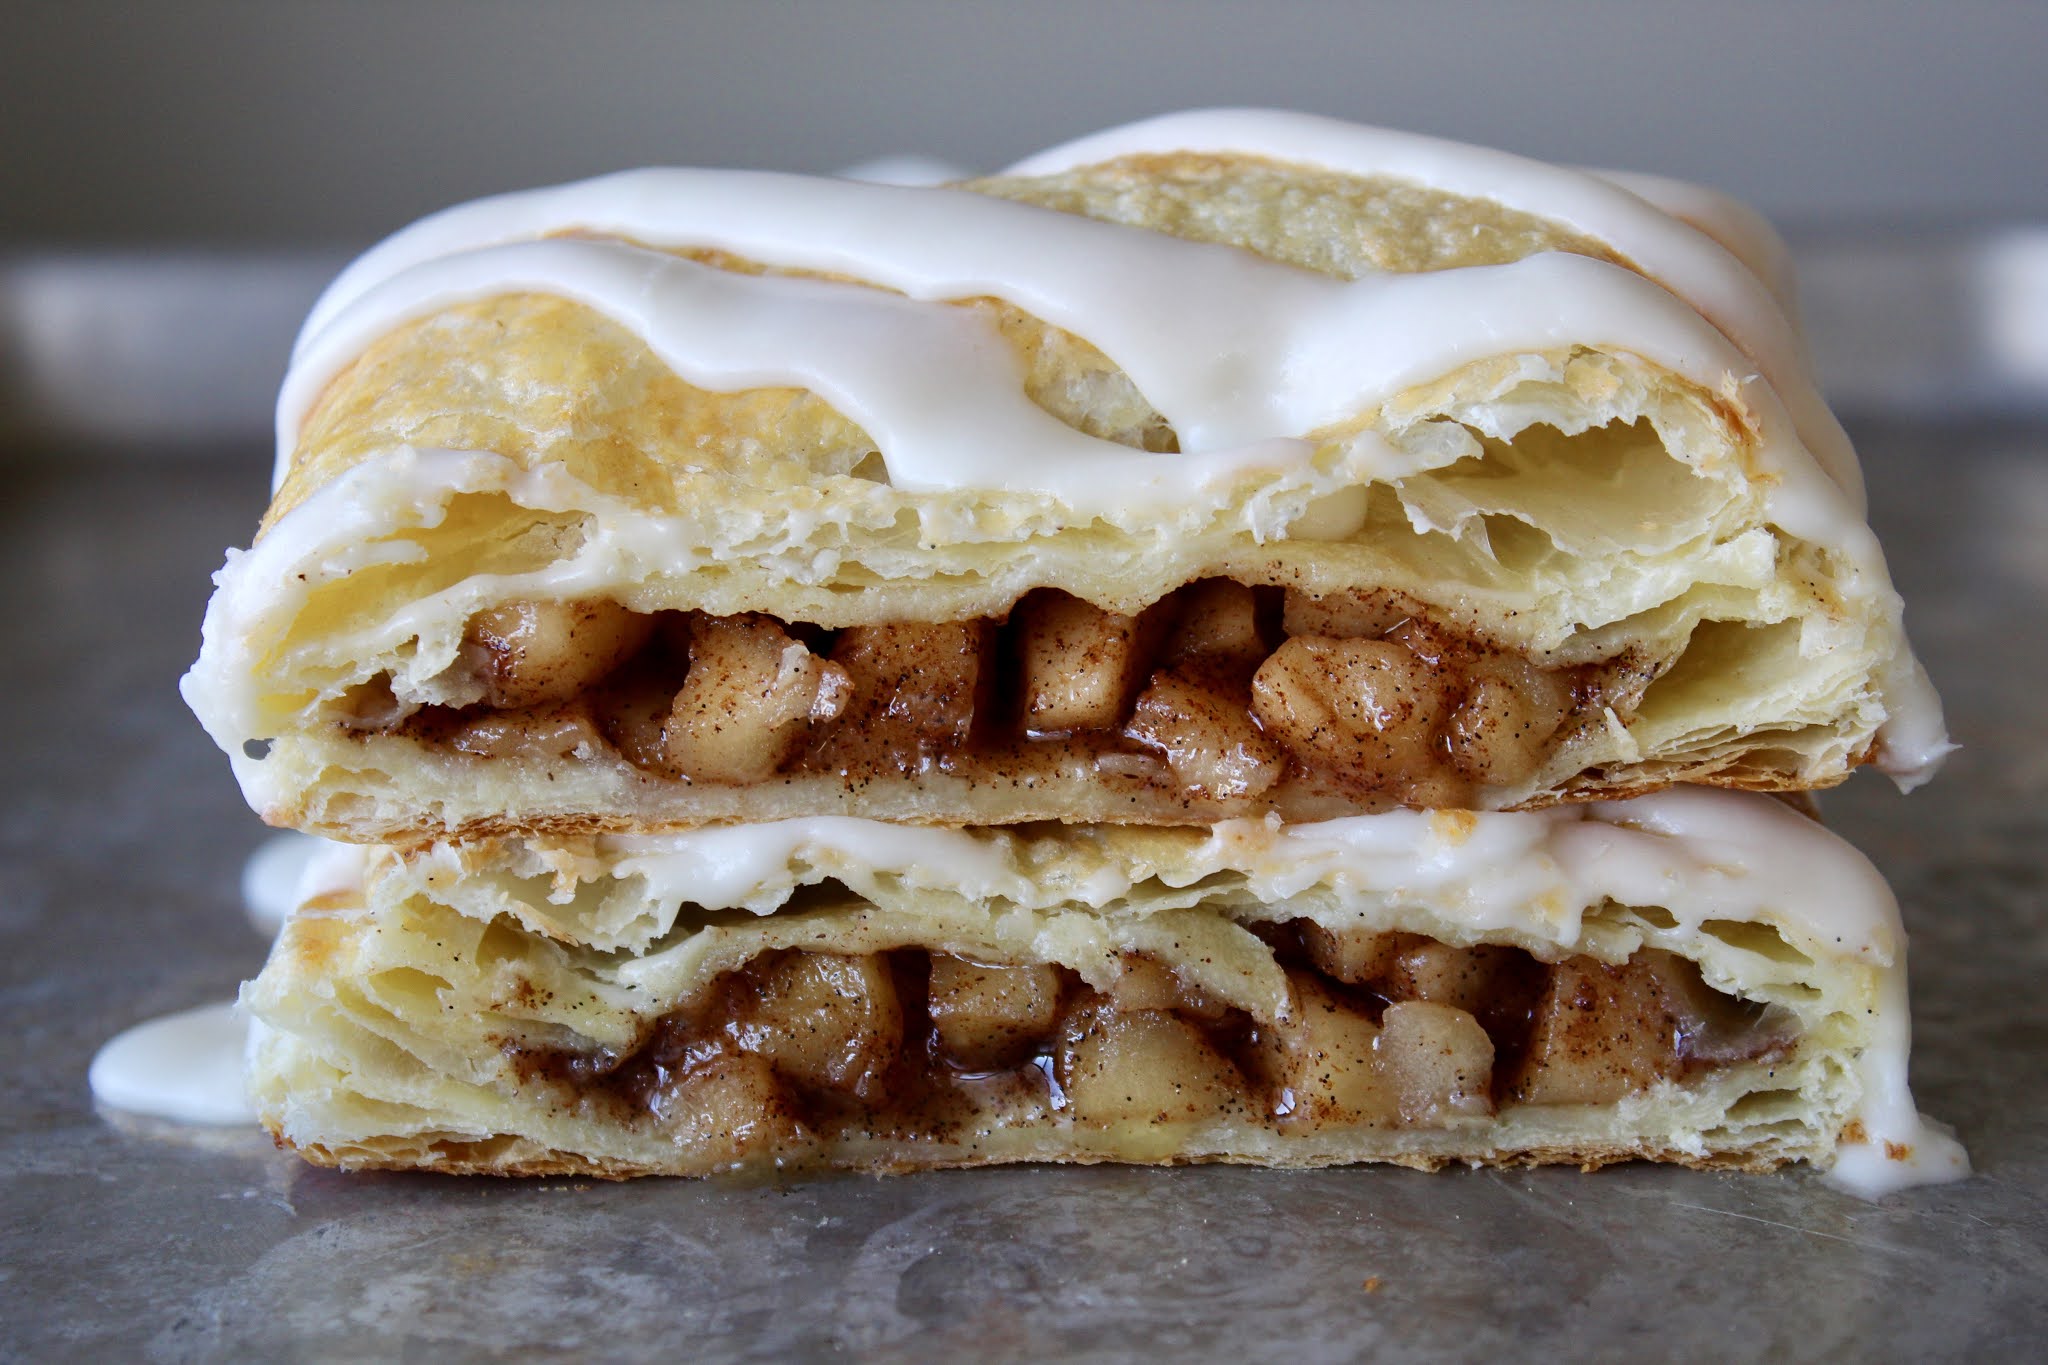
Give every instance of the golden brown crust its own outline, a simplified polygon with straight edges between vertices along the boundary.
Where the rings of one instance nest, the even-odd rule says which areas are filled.
[[[1123,157],[1050,177],[990,177],[963,182],[964,189],[1092,218],[1162,231],[1191,240],[1238,246],[1283,263],[1349,279],[1374,271],[1408,273],[1508,263],[1539,251],[1564,251],[1635,268],[1608,245],[1551,221],[1501,205],[1391,178],[1351,175],[1306,165],[1238,155],[1181,152]]]
[[[463,1155],[490,1143],[439,1143],[430,1162],[411,1152],[385,1155],[357,1146],[343,1154],[318,1143],[295,1145],[274,1126],[265,1125],[279,1148],[293,1151],[310,1164],[345,1171],[428,1171],[444,1175],[519,1178],[592,1178],[619,1182],[648,1176],[756,1180],[766,1174],[801,1175],[831,1170],[875,1176],[1044,1162],[1069,1165],[1136,1164],[1160,1166],[1243,1165],[1282,1169],[1325,1169],[1337,1167],[1392,1166],[1433,1174],[1455,1164],[1473,1168],[1518,1169],[1571,1164],[1589,1173],[1611,1165],[1638,1162],[1674,1165],[1700,1171],[1766,1173],[1780,1169],[1794,1157],[1766,1151],[1704,1154],[1659,1143],[1575,1143],[1472,1156],[1442,1156],[1414,1153],[1378,1155],[1366,1158],[1329,1154],[1296,1159],[1234,1156],[1222,1153],[1183,1154],[1149,1162],[1085,1152],[1060,1155],[945,1157],[851,1161],[824,1159],[800,1164],[742,1167],[714,1173],[553,1151],[507,1158]]]

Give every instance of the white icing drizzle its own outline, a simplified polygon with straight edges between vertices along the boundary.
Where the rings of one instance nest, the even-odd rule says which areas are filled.
[[[1579,914],[1606,901],[1667,908],[1686,932],[1713,918],[1772,923],[1799,939],[1878,966],[1891,966],[1903,944],[1895,904],[1879,873],[1851,846],[1776,801],[1696,788],[1677,788],[1630,801],[1556,807],[1528,813],[1399,812],[1300,825],[1240,820],[1216,826],[1217,856],[1251,872],[1256,893],[1277,898],[1325,881],[1399,890],[1478,930],[1519,929],[1576,942]]]
[[[650,168],[446,209],[393,236],[346,269],[315,304],[294,351],[294,370],[307,364],[339,316],[382,281],[481,247],[576,230],[624,238],[658,247],[714,247],[782,266],[851,276],[929,303],[993,295],[1088,339],[1118,363],[1175,428],[1184,451],[1225,449],[1309,429],[1275,410],[1269,371],[1277,368],[1286,317],[1331,296],[1342,284],[1238,251],[954,190],[910,188],[761,172]],[[305,400],[321,387],[309,380],[278,408],[280,460],[287,460]]]
[[[1294,825],[1275,818],[1220,821],[1199,848],[1167,862],[1171,883],[1191,884],[1220,871],[1242,872],[1259,899],[1282,900],[1323,885],[1363,892],[1390,892],[1476,932],[1515,930],[1574,945],[1582,912],[1608,901],[1666,908],[1684,929],[1717,919],[1770,923],[1823,953],[1891,969],[1899,960],[1904,941],[1894,898],[1878,871],[1853,846],[1782,803],[1759,796],[1707,788],[1679,787],[1626,801],[1566,804],[1525,812],[1395,811]],[[787,885],[791,869],[847,865],[980,899],[1043,903],[1050,897],[1099,909],[1128,896],[1136,882],[1160,873],[1150,862],[1106,860],[1083,881],[1048,890],[1017,855],[1028,837],[1006,831],[899,825],[855,817],[821,816],[759,823],[600,837],[595,844],[605,876],[646,878],[651,899],[685,901],[710,909],[754,908],[765,889]]]
[[[484,246],[575,230],[611,235],[662,247],[715,247],[777,265],[851,275],[927,301],[997,296],[1090,340],[1120,365],[1176,429],[1184,450],[1210,449],[1309,430],[1356,410],[1356,403],[1319,417],[1283,414],[1294,334],[1285,318],[1345,292],[1345,285],[1238,251],[957,191],[913,189],[762,172],[650,168],[481,200],[440,212],[396,234],[351,264],[318,299],[301,332],[295,361],[342,310],[382,281],[424,263]],[[1270,111],[1209,111],[1148,121],[1042,154],[1012,170],[1033,175],[1141,150],[1225,150],[1311,163],[1361,175],[1389,175],[1504,203],[1609,242],[1686,302],[1679,313],[1704,315],[1756,363],[1797,415],[1801,434],[1852,500],[1860,499],[1860,476],[1842,433],[1813,389],[1795,339],[1769,290],[1716,240],[1596,175],[1443,140]],[[1615,300],[1575,340],[1631,348],[1632,314],[1649,307],[1640,296]],[[287,459],[299,414],[280,404],[280,459]],[[1477,316],[1496,324],[1514,296],[1489,292]],[[1405,327],[1437,316],[1426,296],[1400,318]],[[1243,404],[1246,397],[1275,403],[1280,430]],[[1342,352],[1345,364],[1370,372],[1371,361]],[[1751,366],[1737,361],[1723,371],[1740,376]]]
[[[1342,281],[1277,264],[1245,252],[952,190],[915,190],[756,172],[647,169],[459,206],[403,231],[350,266],[321,297],[304,327],[277,408],[280,479],[309,404],[366,344],[404,322],[461,301],[529,288],[568,294],[628,323],[633,306],[606,307],[630,281],[622,265],[603,288],[588,242],[550,242],[556,253],[485,258],[517,269],[493,290],[473,252],[575,228],[662,246],[712,246],[787,266],[853,275],[926,302],[997,296],[1089,340],[1119,365],[1175,429],[1184,456],[1131,462],[1122,448],[1093,442],[1098,459],[1173,468],[1188,455],[1299,437],[1348,418],[1401,390],[1483,357],[1576,344],[1606,344],[1644,356],[1716,392],[1754,367],[1698,314],[1635,273],[1586,258],[1548,253],[1509,265]],[[792,354],[807,328],[794,314],[807,299],[819,313],[844,319],[865,295],[870,328],[898,327],[921,364],[932,349],[918,334],[966,338],[975,352],[1001,346],[992,329],[951,309],[918,311],[872,289],[721,274],[724,299],[758,298],[781,315]],[[985,487],[994,462],[976,454],[1021,402],[1032,409],[1018,440],[1051,421],[1024,400],[1001,396],[985,415],[980,437],[932,475],[935,487]],[[751,383],[802,383],[826,359],[823,349],[760,371]],[[857,350],[835,355],[837,369],[878,367]],[[699,363],[706,387],[745,387]],[[898,457],[885,432],[871,431],[895,475]],[[695,302],[699,291],[676,291],[673,303]]]
[[[1313,451],[1305,441],[1268,439],[1169,460],[1088,436],[1054,418],[1024,395],[1017,358],[990,326],[966,310],[920,304],[869,288],[817,280],[739,275],[624,243],[555,239],[483,248],[415,266],[362,295],[315,336],[288,373],[279,401],[280,433],[294,432],[314,397],[366,346],[402,323],[466,302],[522,291],[553,294],[587,305],[634,332],[683,379],[717,392],[789,385],[812,390],[865,429],[885,457],[893,485],[916,492],[966,487],[1049,492],[1083,513],[1109,510],[1132,498],[1171,499],[1248,472],[1302,466]]]
[[[1079,253],[1074,274],[1110,276],[1072,298],[980,281],[966,292],[1028,296],[1033,310],[1090,338],[1127,369],[1182,435],[1183,455],[1148,455],[1074,432],[1022,395],[1014,359],[987,324],[956,309],[923,306],[871,289],[816,280],[734,275],[624,243],[559,240],[520,242],[429,258],[366,290],[307,334],[279,393],[280,472],[311,402],[366,345],[406,322],[472,299],[525,291],[557,293],[592,306],[635,332],[686,378],[707,388],[810,387],[870,430],[896,482],[913,489],[1037,488],[1095,511],[1173,501],[1245,469],[1298,466],[1309,454],[1302,437],[1479,358],[1579,344],[1606,344],[1632,352],[1714,390],[1738,380],[1745,359],[1695,313],[1635,273],[1583,257],[1549,252],[1507,265],[1340,281],[1277,267],[1244,253],[949,192],[816,183],[887,194],[930,193],[1025,213],[1027,224],[1107,230],[1127,250]],[[1762,429],[1772,519],[1792,535],[1840,548],[1858,564],[1882,563],[1860,515],[1793,441],[1769,389],[1744,391]],[[1050,280],[1059,252],[1034,239],[999,244]],[[1383,442],[1352,452],[1367,467],[1389,463]],[[1170,258],[1184,249],[1198,254],[1203,269],[1183,272]],[[1217,305],[1174,315],[1200,296]]]
[[[96,1100],[110,1108],[181,1123],[227,1126],[254,1123],[255,1113],[244,1086],[244,1057],[248,1030],[236,1004],[224,1003],[206,1005],[153,1019],[124,1031],[99,1049],[90,1066],[89,1083]]]
[[[101,1047],[89,1067],[88,1082],[96,1101],[113,1109],[179,1123],[214,1126],[254,1124],[257,1115],[243,1083],[250,1025],[234,1002],[227,1002],[200,1006],[152,1019],[126,1030]],[[283,832],[264,841],[247,859],[240,879],[244,908],[253,926],[273,938],[291,913],[317,896],[360,888],[364,866],[363,849],[296,832]]]
[[[901,194],[884,187],[761,172],[653,169],[485,199],[440,212],[396,234],[351,265],[318,300],[301,333],[300,349],[341,309],[376,282],[420,263],[480,246],[571,230],[599,232],[660,246],[715,246],[779,265],[845,273],[927,300],[998,296],[1092,340],[1121,365],[1177,428],[1186,449],[1206,446],[1203,422],[1169,394],[1175,378],[1143,364],[1118,331],[1158,334],[1160,319],[1201,327],[1200,352],[1229,358],[1259,335],[1237,330],[1247,301],[1232,292],[1281,290],[1289,269],[1233,252],[961,193]],[[1761,364],[1836,480],[1858,497],[1858,471],[1840,431],[1812,388],[1778,300],[1747,268],[1768,258],[1774,276],[1782,273],[1782,250],[1767,252],[1775,237],[1752,211],[1710,191],[1661,178],[1589,173],[1444,140],[1273,110],[1215,110],[1173,115],[1128,126],[1039,154],[1011,169],[1014,174],[1044,174],[1140,151],[1231,151],[1413,181],[1552,219],[1612,245],[1702,313]],[[1686,217],[1700,217],[1711,230],[1695,231]],[[1216,289],[1221,271],[1240,277]],[[1209,376],[1196,375],[1196,399]]]
[[[852,817],[813,817],[791,820],[708,828],[676,834],[605,836],[597,844],[613,877],[641,877],[652,900],[770,913],[788,898],[779,874],[800,862],[817,868],[851,863],[866,868],[884,867],[919,884],[959,889],[976,898],[1004,897],[1021,900],[1031,897],[1032,885],[1013,864],[1007,839],[978,840],[951,828],[894,824]]]
[[[1559,223],[1608,244],[1701,313],[1754,359],[1794,415],[1809,446],[1862,511],[1860,472],[1846,437],[1807,374],[1802,346],[1772,290],[1714,236],[1693,229],[1656,203],[1659,188],[1667,191],[1683,182],[1625,188],[1608,177],[1469,144],[1359,125],[1323,116],[1267,109],[1213,109],[1174,113],[1096,133],[1033,155],[1007,169],[1007,175],[1049,175],[1130,155],[1181,152],[1233,153],[1304,164],[1339,172],[1404,180],[1462,196],[1485,199]]]

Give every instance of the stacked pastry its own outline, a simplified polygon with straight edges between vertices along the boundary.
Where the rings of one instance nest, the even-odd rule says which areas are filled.
[[[1808,379],[1769,229],[1712,195],[1296,115],[1183,114],[1080,141],[985,180],[924,190],[731,171],[645,171],[461,206],[398,233],[345,271],[307,321],[279,402],[277,493],[252,550],[229,554],[185,691],[265,819],[342,840],[252,986],[252,1090],[276,1137],[321,1163],[492,1172],[678,1173],[813,1164],[883,1170],[1017,1160],[1489,1163],[1654,1159],[1754,1169],[1803,1158],[1877,1179],[1948,1170],[1960,1157],[1920,1125],[1905,1086],[1904,946],[1893,901],[1866,861],[1786,801],[1872,762],[1910,786],[1947,748],[1863,508],[1854,456]]]

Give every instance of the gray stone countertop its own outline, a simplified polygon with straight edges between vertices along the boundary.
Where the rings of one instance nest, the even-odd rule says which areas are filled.
[[[1965,747],[1935,784],[1906,800],[1869,775],[1828,798],[1828,816],[1894,879],[1912,933],[1919,1103],[1958,1128],[1979,1169],[1969,1182],[1862,1204],[1802,1173],[1742,1178],[1655,1168],[1489,1172],[1019,1169],[775,1185],[347,1176],[304,1166],[253,1132],[181,1130],[97,1115],[84,1080],[93,1050],[118,1030],[155,1014],[229,997],[265,951],[237,905],[240,864],[265,835],[176,691],[223,546],[245,543],[261,510],[265,461],[12,461],[0,535],[5,696],[0,793],[0,1206],[0,1357],[31,1359],[556,1359],[947,1358],[1440,1359],[2041,1359],[2048,1334],[2048,688],[2048,427],[1929,422],[1858,427],[1876,509],[1918,642]]]

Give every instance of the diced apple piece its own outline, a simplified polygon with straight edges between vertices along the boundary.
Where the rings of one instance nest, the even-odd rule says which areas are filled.
[[[695,781],[743,784],[762,780],[777,771],[809,723],[833,718],[844,708],[851,689],[844,669],[817,657],[767,616],[700,617],[690,637],[690,668],[664,728],[664,745],[669,764]]]
[[[1054,590],[1028,595],[1011,618],[1018,643],[1024,725],[1031,731],[1046,732],[1115,728],[1122,721],[1147,668],[1139,617],[1106,612],[1083,600]]]
[[[1478,1015],[1499,992],[1499,977],[1527,958],[1519,948],[1485,945],[1461,948],[1424,938],[1397,950],[1388,969],[1379,978],[1380,989],[1392,1001],[1417,1000],[1449,1005]]]
[[[1464,1118],[1485,1118],[1495,1112],[1490,1094],[1494,1052],[1491,1040],[1473,1015],[1462,1009],[1422,1000],[1391,1004],[1383,1014],[1376,1050],[1381,1076],[1392,1092],[1404,1124],[1411,1126],[1438,1126]]]
[[[1284,759],[1279,749],[1260,732],[1244,708],[1221,696],[1171,673],[1159,672],[1137,702],[1125,733],[1132,739],[1163,752],[1176,780],[1196,796],[1217,799],[1260,794],[1270,788],[1284,772]]]
[[[1271,1110],[1284,1121],[1305,1125],[1370,1125],[1391,1122],[1396,1114],[1394,1097],[1379,1073],[1374,1048],[1380,1030],[1369,1017],[1338,999],[1308,972],[1289,972],[1289,1013],[1275,1024],[1261,1024],[1255,1033],[1253,1053],[1269,1091]]]
[[[1194,1025],[1170,1010],[1122,1011],[1098,1004],[1073,1010],[1063,1022],[1057,1073],[1076,1121],[1097,1126],[1172,1124],[1217,1118],[1243,1102],[1242,1079],[1233,1064],[1217,1051]]]
[[[1725,993],[1705,983],[1696,963],[1679,955],[1656,949],[1641,949],[1629,960],[1628,970],[1644,972],[1652,979],[1665,1009],[1672,1015],[1681,1065],[1716,1065],[1780,1054],[1789,1048],[1798,1031],[1788,1011]]]
[[[519,710],[486,712],[465,717],[462,724],[447,735],[446,742],[456,750],[481,757],[495,758],[516,757],[546,762],[587,759],[604,751],[604,740],[585,703],[578,701]]]
[[[1631,963],[1614,968],[1587,957],[1574,957],[1554,965],[1536,1009],[1529,1045],[1506,1093],[1521,1102],[1537,1104],[1608,1104],[1678,1072],[1679,1025],[1656,975]]]
[[[466,624],[460,659],[482,685],[482,703],[495,709],[519,709],[567,701],[600,680],[645,644],[653,628],[653,617],[637,614],[608,599],[589,599],[571,602],[521,600],[480,612]]]
[[[1168,666],[1198,660],[1244,669],[1252,668],[1269,653],[1257,626],[1255,597],[1251,587],[1228,579],[1209,579],[1192,584],[1177,595],[1179,618],[1162,658]]]
[[[932,955],[928,1008],[941,1047],[950,1059],[969,1070],[996,1070],[1015,1066],[1030,1057],[1056,1027],[1061,984],[1056,970],[1048,965],[990,966],[943,954]]]
[[[750,969],[752,992],[743,996],[726,1030],[742,1050],[771,1060],[781,1074],[799,1085],[842,1092],[865,1099],[880,1094],[885,1074],[902,1048],[903,1020],[894,981],[886,962],[876,953],[854,956],[792,951],[758,970]]]
[[[1570,686],[1561,675],[1515,658],[1489,659],[1477,667],[1468,691],[1444,728],[1453,764],[1460,773],[1474,781],[1494,785],[1513,785],[1534,774],[1548,756],[1551,743],[1573,704]]]
[[[1428,665],[1397,644],[1379,640],[1296,637],[1285,642],[1259,669],[1254,678],[1252,708],[1264,730],[1300,760],[1353,786],[1369,790],[1402,785],[1429,774],[1435,765],[1431,750],[1432,731],[1442,706],[1441,688]]]
[[[681,776],[670,757],[664,732],[674,705],[676,688],[655,670],[633,667],[613,677],[592,695],[592,704],[605,737],[634,767],[669,778]]]
[[[828,743],[835,754],[845,747],[848,758],[870,758],[873,746],[904,757],[966,742],[979,712],[988,671],[985,665],[995,632],[991,621],[977,620],[938,624],[903,622],[851,627],[838,633],[830,657],[850,676],[854,697]]]
[[[698,1149],[713,1164],[737,1163],[784,1153],[808,1140],[776,1068],[762,1056],[728,1053],[670,1078],[648,1097],[648,1109],[681,1146]]]
[[[1324,974],[1347,984],[1361,986],[1374,984],[1392,974],[1399,954],[1406,948],[1429,941],[1419,935],[1354,928],[1331,929],[1311,921],[1302,921],[1302,940],[1312,963]]]

